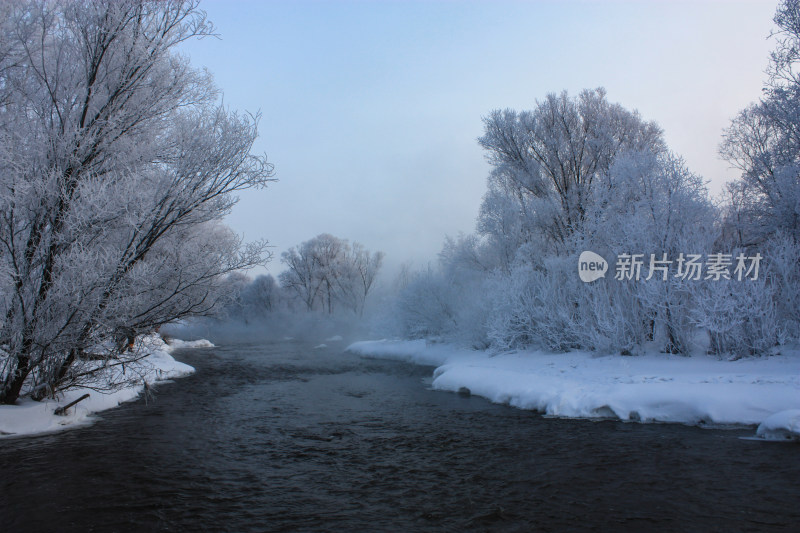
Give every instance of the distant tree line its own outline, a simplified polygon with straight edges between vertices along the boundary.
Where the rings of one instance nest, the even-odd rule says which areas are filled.
[[[689,354],[704,338],[709,352],[740,356],[766,353],[789,340],[800,338],[800,73],[800,2],[785,0],[775,15],[777,47],[770,57],[769,81],[761,100],[740,113],[725,132],[719,153],[741,171],[741,177],[729,183],[722,201],[712,203],[702,178],[690,171],[680,157],[669,150],[659,127],[617,104],[608,102],[604,89],[587,90],[574,97],[565,93],[549,94],[530,111],[496,110],[484,118],[484,134],[478,139],[492,168],[474,234],[446,240],[437,268],[428,268],[406,277],[394,302],[395,332],[403,336],[437,338],[497,349],[536,347],[552,350],[586,349],[634,354],[649,346],[670,353]],[[689,254],[728,260],[733,274],[739,257],[761,256],[759,279],[688,279],[677,274]],[[587,249],[611,259],[629,254],[642,254],[641,281],[616,279],[613,262],[604,280],[584,284],[578,277],[578,256]],[[669,259],[673,268],[668,275],[651,258]]]
[[[362,316],[367,298],[374,286],[384,258],[383,252],[371,252],[358,243],[352,243],[329,234],[321,234],[283,253],[281,259],[286,268],[276,279],[270,275],[259,275],[254,280],[243,274],[232,274],[230,280],[236,287],[238,296],[228,304],[226,310],[229,317],[246,321],[262,319],[274,312],[320,312],[328,314],[341,313]]]

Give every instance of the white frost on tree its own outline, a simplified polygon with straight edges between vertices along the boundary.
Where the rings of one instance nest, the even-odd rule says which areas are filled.
[[[363,313],[367,297],[374,285],[375,280],[382,265],[384,254],[380,252],[371,253],[358,243],[350,245],[348,241],[329,234],[321,234],[295,247],[291,248],[282,254],[282,261],[288,268],[278,276],[282,287],[295,293],[303,303],[307,311],[320,310],[332,314],[339,305],[359,315]]]
[[[0,343],[7,355],[0,370],[0,402],[13,403],[25,390],[37,397],[77,384],[87,378],[86,359],[98,357],[97,349],[120,336],[153,329],[170,320],[209,312],[226,294],[219,282],[225,273],[263,262],[266,254],[265,243],[245,245],[219,222],[235,203],[235,191],[266,185],[271,175],[271,164],[249,153],[257,133],[257,117],[230,112],[218,103],[218,93],[208,73],[193,68],[174,48],[184,40],[209,34],[214,30],[194,2],[128,0],[111,2],[14,2],[2,4],[0,54],[0,331]],[[127,354],[104,352],[123,363]]]

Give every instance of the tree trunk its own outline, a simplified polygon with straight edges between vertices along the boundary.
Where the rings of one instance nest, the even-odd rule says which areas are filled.
[[[15,404],[20,395],[21,389],[30,371],[29,364],[29,358],[24,356],[20,356],[17,363],[17,367],[4,382],[2,391],[0,391],[0,403],[11,405]]]

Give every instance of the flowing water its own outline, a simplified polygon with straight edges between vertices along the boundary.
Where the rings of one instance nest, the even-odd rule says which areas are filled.
[[[299,342],[238,345],[178,352],[175,357],[196,367],[196,374],[159,387],[155,400],[132,402],[107,412],[92,426],[50,436],[0,440],[0,531],[489,531],[797,531],[800,526],[800,446],[743,440],[753,429],[725,430],[666,425],[555,419],[470,397],[428,390],[432,369],[403,363],[365,359],[332,348],[314,349]]]

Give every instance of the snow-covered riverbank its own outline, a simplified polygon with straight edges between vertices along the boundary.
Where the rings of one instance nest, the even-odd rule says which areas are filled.
[[[142,352],[151,352],[148,356],[128,366],[123,371],[138,376],[135,383],[116,391],[105,393],[85,388],[73,389],[59,395],[58,400],[49,400],[38,402],[28,399],[21,399],[16,406],[0,406],[0,437],[20,436],[54,432],[90,423],[92,414],[115,407],[121,403],[137,399],[145,387],[175,378],[186,376],[194,372],[194,368],[176,360],[169,354],[177,348],[214,347],[211,343],[205,340],[185,342],[176,339],[169,344],[165,343],[158,335],[151,335],[137,339],[134,350]],[[55,410],[81,397],[87,393],[91,396],[68,409],[65,415],[55,415]]]
[[[553,416],[587,418],[617,418],[628,421],[731,425],[757,425],[771,419],[757,432],[761,438],[800,439],[800,410],[800,385],[800,352],[794,351],[778,356],[733,361],[719,360],[710,356],[689,358],[659,354],[632,357],[615,355],[599,356],[583,352],[552,354],[532,351],[492,355],[486,352],[466,350],[443,344],[429,344],[424,341],[365,341],[352,344],[347,351],[369,357],[396,359],[436,367],[432,387],[438,390],[467,392],[519,408],[536,410]]]

